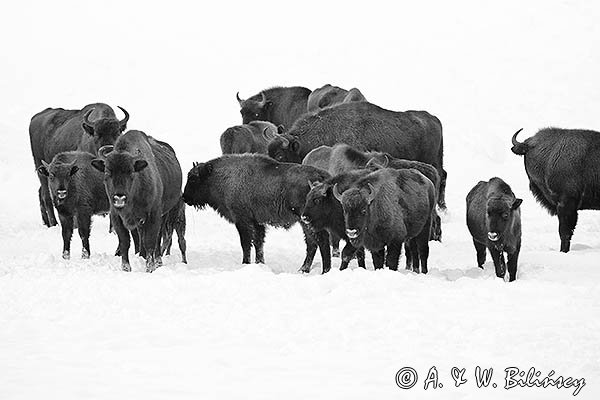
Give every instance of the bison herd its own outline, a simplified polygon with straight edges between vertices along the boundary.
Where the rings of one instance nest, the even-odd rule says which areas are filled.
[[[47,109],[33,116],[29,129],[33,158],[40,182],[39,201],[43,223],[49,227],[57,224],[55,209],[61,223],[64,259],[70,258],[70,242],[75,226],[82,240],[82,258],[90,258],[89,240],[92,215],[110,215],[110,225],[119,238],[116,254],[121,257],[123,270],[130,271],[129,248],[133,238],[135,253],[145,258],[147,273],[162,265],[161,256],[170,251],[174,231],[177,235],[182,261],[186,263],[185,204],[201,209],[208,205],[237,228],[243,253],[242,263],[250,263],[253,247],[255,263],[263,263],[266,226],[289,228],[299,222],[305,235],[306,256],[299,270],[309,272],[318,247],[321,257],[323,274],[331,269],[331,256],[341,255],[341,270],[355,257],[361,268],[365,268],[365,249],[371,251],[374,267],[397,270],[403,246],[407,270],[428,273],[429,240],[442,240],[440,210],[445,210],[446,172],[443,167],[443,140],[441,120],[426,111],[389,111],[367,101],[358,88],[347,90],[329,84],[312,91],[303,87],[274,87],[244,100],[237,94],[243,124],[226,129],[220,138],[222,157],[193,164],[182,193],[182,170],[172,146],[137,130],[126,131],[129,113],[119,106],[124,116],[121,120],[107,104],[90,104],[79,110]],[[568,253],[579,209],[600,209],[600,132],[547,128],[521,143],[517,139],[518,132],[512,137],[513,153],[523,155],[532,193],[550,214],[559,216],[560,251]],[[521,201],[506,182],[496,177],[477,183],[467,195],[467,225],[473,239],[478,267],[483,268],[487,249],[491,254],[498,277],[515,280],[521,243]],[[346,242],[340,254],[339,240]]]

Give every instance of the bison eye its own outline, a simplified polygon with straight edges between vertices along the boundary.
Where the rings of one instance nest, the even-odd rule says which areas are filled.
[[[367,211],[366,208],[364,209],[362,209],[361,212],[362,215],[366,215]]]
[[[257,113],[256,112],[254,116],[257,118],[259,117],[259,114]]]
[[[508,213],[503,213],[502,216],[503,219],[508,219],[509,215]]]

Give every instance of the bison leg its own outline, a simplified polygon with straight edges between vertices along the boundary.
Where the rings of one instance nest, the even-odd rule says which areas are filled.
[[[403,242],[398,240],[393,240],[387,247],[387,252],[385,262],[388,269],[395,271],[397,271],[398,267],[399,260],[403,244]]]
[[[478,242],[473,239],[473,243],[475,247],[477,256],[477,263],[479,268],[483,269],[483,266],[486,260],[486,246],[483,244]]]
[[[571,239],[578,220],[578,201],[571,197],[567,198],[562,198],[557,207],[557,211],[559,222],[559,234],[561,241],[561,245],[560,252],[569,252]]]
[[[185,238],[186,224],[185,217],[182,221],[178,221],[176,225],[176,231],[178,238],[178,245],[181,253],[182,259],[182,263],[187,264],[186,250],[187,250],[186,240]]]
[[[381,250],[371,251],[373,264],[375,270],[382,269],[383,267],[385,256],[385,249],[379,249]]]
[[[62,234],[63,242],[63,248],[62,259],[70,259],[70,244],[72,236],[73,230],[73,216],[71,215],[59,213],[59,218],[60,218]]]
[[[91,222],[91,215],[86,213],[79,212],[77,213],[78,229],[79,235],[81,239],[82,243],[82,259],[90,259],[90,246],[89,242]]]
[[[345,270],[348,266],[349,263],[356,254],[358,259],[358,252],[356,248],[354,248],[348,241],[344,247],[342,251],[340,270]],[[363,253],[363,262],[364,260],[364,251]]]
[[[322,274],[329,272],[331,268],[331,255],[330,248],[329,233],[325,230],[323,230],[315,233],[316,239],[320,252],[322,260]]]
[[[412,250],[410,246],[410,240],[404,243],[405,253],[406,265],[405,269],[411,271],[412,269],[412,258],[413,260]]]
[[[143,238],[143,242],[146,250],[146,272],[154,272],[158,266],[162,264],[159,245],[160,239],[160,230],[161,226],[160,221],[156,221],[156,213],[151,213],[149,217],[144,224],[143,228],[140,232]]]
[[[242,246],[243,256],[242,264],[250,264],[250,260],[252,243],[253,234],[252,229],[247,223],[243,222],[239,222],[235,224],[239,234],[241,246]]]
[[[411,270],[416,273],[420,273],[420,262],[418,244],[417,238],[413,238],[408,241],[407,252],[407,253],[411,253],[409,257],[411,262]]]
[[[494,248],[489,248],[494,263],[496,274],[496,276],[503,279],[506,272],[506,266],[504,256],[502,252]]]
[[[118,215],[111,213],[111,220],[113,224],[113,227],[118,236],[119,244],[118,250],[120,255],[122,259],[122,270],[127,272],[131,272],[131,268],[129,258],[130,236],[129,231],[124,225],[121,219]]]
[[[46,222],[48,227],[56,226],[57,224],[56,216],[55,215],[53,205],[48,186],[47,178],[38,174],[41,186],[40,187],[39,196],[41,201],[40,208],[44,208],[47,218],[43,220]]]
[[[521,245],[519,242],[516,249],[513,253],[509,253],[507,256],[507,267],[509,275],[509,281],[511,282],[515,280],[516,280],[517,267],[518,263],[518,259],[520,251],[520,247]]]
[[[317,241],[313,232],[302,223],[302,227],[304,235],[306,247],[306,255],[302,265],[299,271],[301,272],[308,273],[310,272],[311,268],[316,252],[318,246]],[[326,245],[329,246],[329,243]]]
[[[447,173],[442,167],[440,171],[440,183],[438,199],[438,205],[442,210],[446,210],[447,207],[445,201],[445,193],[447,177]]]
[[[418,252],[418,257],[420,261],[421,267],[421,273],[426,274],[428,273],[428,267],[429,245],[429,230],[424,230],[416,239],[417,250]]]
[[[365,260],[365,251],[364,247],[361,247],[356,250],[356,255],[358,266],[361,268],[366,269]]]
[[[41,185],[38,191],[38,194],[40,209],[41,214],[43,222],[45,226],[50,227],[49,219],[48,218],[48,214],[46,210],[45,202],[42,195],[42,188]]]
[[[255,250],[255,263],[259,263],[264,264],[264,245],[266,230],[265,226],[254,222],[254,232],[253,243]]]
[[[339,247],[340,237],[334,234],[335,233],[330,233],[329,236],[331,244],[332,251],[331,253],[333,257],[340,257],[340,252]]]

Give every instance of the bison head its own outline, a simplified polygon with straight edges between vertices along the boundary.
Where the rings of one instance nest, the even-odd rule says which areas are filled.
[[[59,207],[65,204],[68,200],[72,198],[72,192],[74,192],[74,188],[71,182],[71,178],[76,174],[79,169],[75,161],[68,163],[61,162],[56,156],[50,164],[49,164],[42,160],[42,165],[38,168],[38,172],[48,178],[48,183],[52,199],[55,206]]]
[[[280,134],[270,141],[267,147],[268,156],[280,162],[302,163],[303,158],[300,153],[300,143],[297,137],[289,134]]]
[[[267,121],[271,120],[271,114],[273,102],[266,99],[264,92],[261,92],[261,100],[254,100],[251,98],[246,100],[240,99],[239,92],[235,95],[240,106],[240,111],[243,120],[243,124],[247,124],[252,121],[258,120]]]
[[[336,199],[342,204],[346,234],[350,240],[351,244],[355,247],[361,244],[364,238],[364,233],[366,232],[370,216],[370,205],[376,194],[376,188],[369,182],[367,187],[357,188],[351,188],[340,194],[338,184],[334,185],[333,192]]]
[[[143,171],[149,164],[141,155],[133,155],[126,151],[112,151],[112,146],[104,146],[98,152],[99,158],[92,160],[92,166],[98,170],[104,173],[104,180],[106,191],[112,206],[116,209],[121,210],[127,207],[131,207],[136,187],[142,185],[139,181],[139,172]]]
[[[488,239],[493,242],[501,241],[505,232],[511,228],[514,213],[520,206],[523,200],[517,198],[513,200],[499,197],[488,199],[486,207],[486,226]]]
[[[129,117],[128,113],[124,108],[119,107],[125,116],[121,121],[114,118],[101,118],[94,121],[89,120],[90,115],[94,110],[93,108],[87,111],[83,119],[82,126],[85,132],[93,138],[94,148],[98,151],[101,147],[114,144],[119,136],[126,128]]]
[[[208,194],[209,192],[208,181],[213,171],[213,165],[210,163],[194,163],[192,168],[188,173],[187,180],[183,194],[183,199],[186,204],[198,208],[202,208],[208,204]]]
[[[306,197],[306,200],[302,214],[302,222],[310,225],[317,230],[322,230],[326,224],[326,222],[338,217],[343,220],[342,211],[340,205],[334,198],[331,184],[318,182],[314,183],[309,182],[310,186],[310,190]]]

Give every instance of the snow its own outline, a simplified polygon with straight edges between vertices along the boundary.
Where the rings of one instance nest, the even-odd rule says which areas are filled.
[[[294,8],[276,3],[213,4],[196,8],[176,2],[166,6],[108,1],[103,8],[65,1],[10,4],[0,26],[4,50],[0,70],[0,177],[4,183],[0,212],[0,399],[220,398],[224,399],[337,398],[462,398],[564,399],[572,396],[573,389],[503,388],[503,369],[512,366],[587,380],[578,398],[597,398],[600,392],[600,213],[581,211],[570,254],[559,253],[558,222],[541,208],[530,194],[522,160],[510,152],[510,135],[522,127],[521,140],[545,126],[600,129],[598,78],[600,27],[595,23],[600,7],[597,3],[557,2],[422,2],[391,7],[375,3],[339,6],[310,2]],[[442,120],[444,132],[448,211],[443,217],[444,242],[431,244],[430,273],[425,276],[406,272],[374,271],[368,255],[368,270],[338,271],[339,259],[334,259],[332,271],[321,277],[319,255],[309,276],[297,273],[305,252],[300,228],[268,230],[265,248],[266,265],[242,266],[237,230],[210,210],[187,209],[188,265],[182,264],[176,245],[162,268],[146,275],[141,259],[132,256],[133,273],[120,272],[120,260],[113,256],[117,236],[108,233],[108,219],[95,216],[91,240],[91,260],[80,260],[81,242],[74,233],[71,261],[62,260],[60,228],[43,228],[37,202],[37,186],[26,129],[32,115],[48,106],[74,108],[97,101],[124,106],[131,114],[129,129],[141,129],[173,145],[186,172],[194,162],[219,156],[219,133],[241,121],[234,93],[246,97],[272,85],[302,85],[313,89],[326,83],[359,88],[370,101],[393,110],[428,109]],[[474,249],[465,222],[465,194],[479,180],[501,176],[523,200],[523,241],[517,281],[509,284],[495,277],[489,255],[484,271],[477,268]],[[398,389],[393,377],[405,365],[416,368],[420,382],[411,390]],[[473,370],[476,366],[493,367],[498,389],[475,387]],[[434,365],[445,387],[423,391],[423,380]],[[456,389],[449,375],[451,367],[467,368],[468,383]]]

